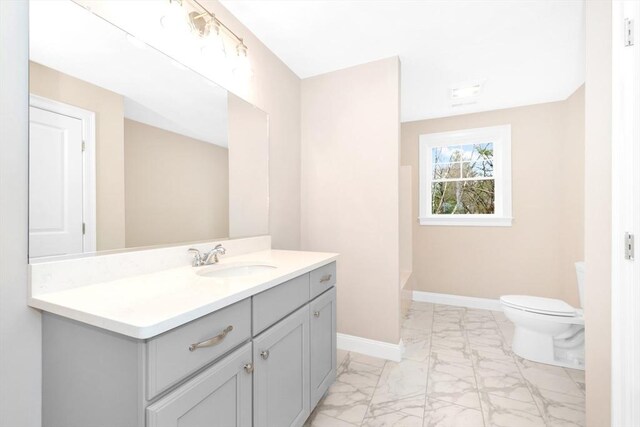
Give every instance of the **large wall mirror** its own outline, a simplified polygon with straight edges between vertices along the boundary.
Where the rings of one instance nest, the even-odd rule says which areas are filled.
[[[30,177],[29,255],[32,260],[61,256],[268,234],[268,115],[162,52],[141,43],[120,28],[73,2],[32,0],[30,4]]]

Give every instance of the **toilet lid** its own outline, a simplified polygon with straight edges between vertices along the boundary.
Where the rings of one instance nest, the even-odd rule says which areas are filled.
[[[506,305],[515,308],[531,312],[559,316],[575,316],[576,312],[576,309],[565,302],[558,299],[521,295],[507,295],[500,298],[501,302]]]

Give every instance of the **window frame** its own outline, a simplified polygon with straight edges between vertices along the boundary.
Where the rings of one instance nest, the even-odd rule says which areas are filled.
[[[447,132],[423,134],[419,135],[419,173],[420,177],[419,218],[420,225],[452,226],[512,226],[511,149],[511,125],[501,125],[488,127],[468,129]],[[477,144],[493,142],[494,152],[494,168],[493,173],[495,193],[494,208],[494,214],[432,214],[432,200],[433,166],[432,149],[438,147],[445,147],[455,145]]]

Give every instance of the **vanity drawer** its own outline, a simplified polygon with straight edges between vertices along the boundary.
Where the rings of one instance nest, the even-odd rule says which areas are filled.
[[[147,369],[148,379],[147,398],[150,399],[245,341],[251,338],[251,303],[248,298],[235,304],[200,318],[152,339],[147,342]]]
[[[336,284],[336,261],[318,268],[310,272],[310,294],[311,300]]]
[[[253,311],[253,335],[255,336],[273,324],[277,322],[300,307],[305,304],[310,300],[309,289],[309,274],[304,274],[256,295],[252,297]]]

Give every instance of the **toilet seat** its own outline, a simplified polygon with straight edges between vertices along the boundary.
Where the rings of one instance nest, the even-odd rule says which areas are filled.
[[[524,311],[551,316],[566,317],[573,317],[577,315],[577,310],[562,300],[556,299],[522,295],[507,295],[500,298],[501,303],[512,308]]]

